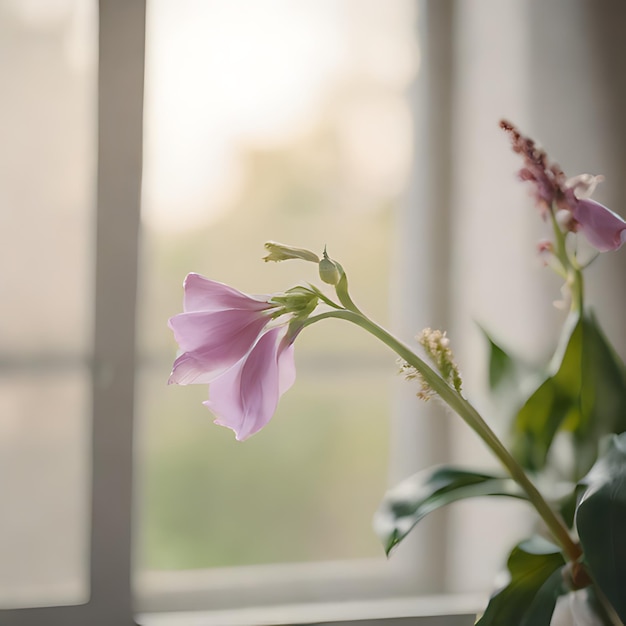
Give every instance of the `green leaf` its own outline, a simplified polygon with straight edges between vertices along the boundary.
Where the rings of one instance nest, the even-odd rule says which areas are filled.
[[[534,537],[521,543],[512,550],[507,563],[510,579],[509,583],[492,596],[485,612],[475,625],[479,626],[549,626],[551,617],[558,594],[558,576],[565,562],[558,547],[540,537]],[[552,604],[552,596],[555,592],[554,601]]]
[[[526,391],[545,379],[545,372],[540,370],[519,358],[506,351],[501,345],[497,343],[485,329],[479,326],[488,344],[488,381],[495,410],[508,425],[526,399]]]
[[[570,411],[575,410],[576,398],[579,394],[581,385],[582,327],[582,320],[572,313],[566,324],[558,347],[550,366],[551,374],[543,381],[518,412],[514,426],[514,453],[524,466],[535,471],[544,467],[553,438]]]
[[[594,580],[612,604],[623,622],[626,621],[626,434],[611,436],[607,450],[598,460],[587,475],[580,483],[582,490],[576,512],[575,523],[584,552],[584,557]]]
[[[495,391],[502,386],[507,386],[512,383],[517,383],[517,369],[515,360],[500,346],[493,340],[486,330],[480,327],[488,343],[489,349],[489,386],[491,391]]]
[[[600,441],[609,434],[625,432],[626,428],[626,374],[623,363],[603,334],[594,316],[585,317],[584,336],[583,367],[581,397],[581,421],[572,428],[575,436],[577,456],[582,474],[586,473],[596,460]]]
[[[374,529],[383,543],[387,554],[404,539],[417,523],[429,513],[445,505],[463,499],[482,496],[507,496],[524,499],[526,496],[515,482],[509,478],[471,471],[448,466],[440,466],[424,470],[406,479],[387,493],[374,518]]]
[[[551,573],[536,593],[528,609],[525,613],[521,622],[521,626],[549,626],[557,601],[559,597],[568,593],[568,591],[564,583],[562,567],[560,567]]]
[[[559,429],[573,432],[575,466],[573,471],[575,481],[588,471],[596,457],[599,440],[607,434],[626,430],[626,382],[623,364],[608,343],[592,315],[579,316],[572,313],[565,327],[560,344],[550,366],[550,373],[520,409],[514,423],[514,454],[526,468],[537,472],[545,467],[553,440]]]

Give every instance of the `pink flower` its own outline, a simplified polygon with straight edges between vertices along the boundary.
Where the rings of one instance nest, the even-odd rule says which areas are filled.
[[[560,204],[564,194],[564,188],[566,181],[565,175],[557,164],[549,162],[546,152],[538,147],[533,140],[521,134],[515,126],[506,120],[502,120],[499,125],[509,136],[514,152],[521,155],[525,165],[518,173],[520,179],[531,183],[537,204],[543,217],[546,218],[549,210],[555,204]]]
[[[524,161],[524,166],[519,173],[521,180],[531,182],[538,205],[545,219],[550,209],[559,210],[565,217],[560,221],[563,231],[577,232],[581,231],[590,244],[602,252],[617,250],[626,240],[626,221],[599,203],[588,198],[603,177],[583,174],[567,180],[564,174],[558,165],[549,161],[545,152],[536,146],[533,140],[522,135],[512,124],[504,120],[499,124],[510,136],[514,152],[520,154]]]
[[[293,342],[295,338],[287,339],[285,327],[275,327],[262,334],[250,351],[228,371],[213,381],[210,387],[209,400],[203,403],[217,416],[215,423],[233,429],[237,440],[243,440],[257,432],[267,424],[276,410],[279,398],[294,384],[296,372],[295,368]]]
[[[269,421],[276,409],[279,398],[295,381],[295,368],[292,345],[297,332],[288,334],[288,319],[278,326],[268,327],[273,318],[285,312],[280,305],[271,301],[271,296],[255,297],[244,294],[228,286],[192,273],[184,281],[184,312],[171,318],[168,322],[183,353],[175,361],[168,383],[186,384],[199,383],[210,384],[209,400],[204,403],[217,417],[215,423],[234,429],[237,440],[243,440],[259,430]]]
[[[183,353],[176,360],[168,382],[180,384],[208,383],[231,367],[248,352],[270,319],[269,312],[275,307],[266,300],[249,296],[227,286],[192,273],[187,276],[184,282],[184,295],[183,308],[184,312],[171,318],[169,324]]]
[[[576,223],[575,230],[580,230],[592,246],[602,252],[617,250],[626,240],[626,221],[603,205],[591,199],[577,199],[573,206],[572,215]]]

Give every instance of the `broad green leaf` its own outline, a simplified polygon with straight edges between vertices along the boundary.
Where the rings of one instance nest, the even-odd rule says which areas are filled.
[[[553,440],[559,430],[570,430],[574,438],[576,466],[573,470],[575,480],[579,479],[591,466],[596,456],[599,440],[608,433],[626,431],[626,412],[622,409],[626,404],[626,385],[624,366],[604,337],[592,315],[579,316],[572,314],[568,320],[559,346],[550,366],[550,373],[529,398],[517,414],[514,426],[514,453],[525,467],[537,472],[545,467]]]
[[[581,422],[570,426],[575,435],[577,456],[581,474],[586,473],[597,458],[599,444],[607,434],[626,432],[626,374],[623,363],[607,340],[594,317],[590,316],[585,318],[583,364],[583,383],[581,393]]]
[[[568,591],[564,584],[562,568],[560,567],[551,574],[548,577],[538,590],[523,617],[522,621],[520,622],[521,626],[549,626],[556,604],[557,600],[560,596],[565,595]]]
[[[509,478],[471,471],[448,466],[438,466],[420,472],[406,479],[387,493],[374,518],[374,529],[381,540],[387,554],[404,539],[416,524],[429,513],[445,505],[462,499],[483,496],[507,496],[524,499],[525,495],[516,483]]]
[[[518,413],[514,426],[514,452],[523,465],[532,470],[539,470],[544,467],[550,446],[556,433],[570,412],[576,409],[576,399],[580,394],[582,367],[582,318],[572,314],[566,322],[559,345],[550,365],[550,373],[529,398]]]
[[[614,606],[622,621],[626,623],[626,433],[612,436],[607,449],[580,484],[582,491],[576,511],[575,523],[584,552],[584,558],[596,583]]]
[[[558,547],[540,537],[534,537],[521,543],[512,550],[507,563],[510,579],[509,583],[492,596],[485,612],[475,626],[549,626],[554,605],[551,596],[558,588],[556,575],[552,578],[553,574],[560,573],[564,561]]]
[[[524,467],[533,471],[538,471],[544,468],[551,444],[559,428],[568,415],[573,403],[571,398],[561,392],[555,378],[551,377],[544,381],[527,401],[517,415],[515,422],[515,429],[513,447],[513,453]]]

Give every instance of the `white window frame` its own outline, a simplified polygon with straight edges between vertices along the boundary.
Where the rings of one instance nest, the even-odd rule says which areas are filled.
[[[95,242],[94,319],[92,378],[92,483],[89,581],[90,600],[82,605],[0,610],[0,623],[7,626],[74,626],[89,624],[95,626],[129,626],[134,624],[131,590],[132,447],[134,388],[135,305],[142,151],[142,125],[145,15],[145,0],[102,0],[99,4],[99,30],[96,223]]]
[[[416,566],[419,560],[429,559],[428,577],[444,580],[445,530],[433,530],[427,541],[407,549],[395,557],[392,576],[383,576],[376,562],[274,566],[145,576],[134,589],[132,577],[132,504],[135,331],[142,160],[142,130],[146,0],[99,0],[97,216],[96,220],[92,400],[92,486],[89,582],[90,600],[82,605],[0,610],[0,623],[6,626],[105,626],[211,624],[349,623],[361,626],[380,624],[435,626],[460,626],[473,624],[474,599],[413,598],[413,590],[424,582],[424,568]],[[410,206],[431,206],[446,207],[450,203],[443,180],[449,147],[450,85],[439,77],[441,72],[449,76],[452,3],[430,3],[420,2],[422,68],[414,96],[421,123],[416,124],[420,139],[416,161],[430,165],[416,172],[406,202]],[[446,434],[443,420],[422,420],[421,432],[406,431],[407,424],[414,424],[414,397],[399,396],[397,424],[392,435],[395,460],[400,459],[401,467],[391,467],[391,483],[407,473],[407,458],[420,458],[419,467],[441,459],[446,448]],[[399,263],[420,266],[445,263],[444,252],[436,244],[445,234],[447,216],[441,211],[420,215],[404,209],[398,218]],[[394,286],[396,305],[402,300],[402,314],[393,322],[399,335],[412,336],[414,319],[441,321],[446,309],[446,295],[429,272],[414,277],[411,294],[403,284]],[[241,594],[251,593],[248,607],[228,610]],[[275,592],[290,582],[289,596]],[[416,452],[417,440],[427,441]]]

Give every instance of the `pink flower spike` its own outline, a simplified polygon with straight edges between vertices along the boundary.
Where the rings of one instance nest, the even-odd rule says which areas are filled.
[[[602,252],[610,251],[619,249],[626,239],[626,221],[603,205],[593,200],[587,199],[578,199],[572,212],[577,225],[577,229],[581,231],[592,246]]]
[[[280,396],[291,387],[295,380],[295,368],[293,342],[296,336],[286,339],[286,327],[276,327],[264,333],[250,352],[232,368],[211,383],[209,400],[203,403],[216,415],[215,423],[233,429],[237,440],[242,441],[257,432],[267,424],[275,412]]]
[[[225,372],[247,354],[271,319],[267,312],[274,307],[266,301],[249,296],[220,283],[208,280],[196,274],[190,274],[185,281],[184,312],[171,318],[169,324],[183,353],[176,359],[168,382],[180,384],[208,383]]]

